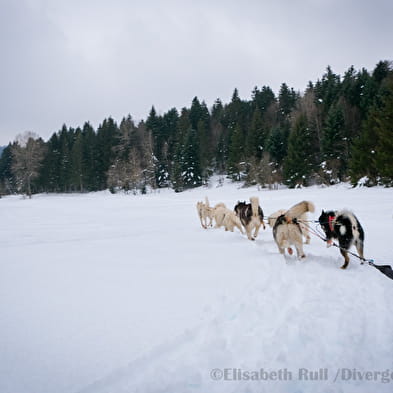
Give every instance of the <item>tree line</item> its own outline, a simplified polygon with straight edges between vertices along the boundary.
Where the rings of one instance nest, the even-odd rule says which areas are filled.
[[[246,185],[259,184],[263,187],[271,187],[281,183],[294,187],[316,184],[334,184],[345,180],[370,186],[380,184],[393,186],[393,67],[390,61],[380,61],[372,72],[362,69],[357,71],[351,66],[342,77],[328,67],[320,79],[309,83],[303,94],[282,83],[277,97],[269,86],[255,87],[249,100],[241,99],[236,88],[229,103],[225,104],[218,98],[210,109],[195,96],[189,108],[171,109],[163,114],[158,114],[153,106],[146,120],[135,123],[130,114],[118,123],[112,118],[105,119],[95,130],[88,121],[82,127],[72,128],[65,125],[45,142],[39,136],[29,132],[19,136],[5,148],[0,159],[0,193],[25,193],[30,194],[42,192],[82,192],[109,189],[114,193],[120,190],[138,193],[157,188],[172,187],[176,192],[205,184],[214,173],[225,175],[236,181],[244,181]]]

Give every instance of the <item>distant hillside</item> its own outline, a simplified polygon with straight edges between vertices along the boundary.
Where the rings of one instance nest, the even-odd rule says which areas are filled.
[[[2,154],[2,153],[6,146],[0,146],[0,158]]]

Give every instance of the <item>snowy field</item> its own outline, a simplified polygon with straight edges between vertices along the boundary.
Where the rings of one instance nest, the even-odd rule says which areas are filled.
[[[393,282],[371,266],[361,264],[353,257],[347,271],[341,270],[342,258],[337,248],[327,248],[320,239],[313,237],[310,245],[305,245],[306,260],[299,261],[293,256],[287,262],[278,253],[270,228],[261,231],[257,241],[251,242],[237,231],[229,233],[221,229],[201,229],[194,204],[208,195],[211,205],[222,201],[232,208],[236,202],[257,194],[265,215],[305,199],[315,202],[316,212],[310,218],[317,219],[321,210],[348,208],[356,213],[365,231],[365,256],[383,264],[392,264],[393,189],[351,189],[347,186],[270,191],[227,184],[222,187],[201,188],[178,194],[167,190],[143,196],[112,195],[107,192],[78,195],[38,195],[30,200],[19,197],[0,198],[0,393],[102,393],[165,392],[169,393],[268,392],[393,392]],[[258,371],[260,380],[247,380],[247,375],[255,379]]]

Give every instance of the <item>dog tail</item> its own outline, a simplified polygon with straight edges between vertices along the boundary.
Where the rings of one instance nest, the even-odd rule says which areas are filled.
[[[208,198],[209,197],[205,196],[205,205],[208,209],[210,207]]]
[[[308,207],[308,212],[314,213],[315,211],[315,206],[311,201],[307,201]]]
[[[250,197],[251,206],[252,210],[252,213],[253,217],[257,217],[259,213],[259,201],[258,197]]]
[[[315,211],[315,207],[313,203],[309,201],[303,201],[293,206],[286,212],[285,216],[290,220],[297,218],[308,212],[313,212]]]

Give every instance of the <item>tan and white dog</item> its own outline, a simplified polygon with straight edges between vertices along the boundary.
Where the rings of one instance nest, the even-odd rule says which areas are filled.
[[[219,228],[224,225],[225,230],[233,232],[236,226],[243,235],[242,225],[240,219],[235,212],[227,208],[223,204],[220,206],[216,205],[215,207],[214,218],[216,222],[215,228]]]
[[[223,227],[223,223],[225,216],[226,210],[228,210],[225,205],[226,204],[220,203],[222,204],[217,204],[214,209],[213,216],[214,219],[216,223],[215,226],[215,228],[220,228],[222,225]]]
[[[305,244],[310,244],[311,239],[309,234],[308,225],[302,224],[302,221],[306,221],[308,220],[308,216],[307,212],[305,212],[298,217],[297,220],[301,225],[301,227],[302,233],[305,239]],[[281,209],[276,212],[272,214],[268,217],[268,223],[271,228],[273,228],[278,217],[286,213],[288,211],[284,209]]]
[[[212,224],[214,209],[210,207],[208,198],[206,196],[205,199],[205,203],[198,201],[196,205],[197,210],[201,225],[206,230],[208,226],[212,226]],[[209,219],[209,224],[208,222]]]
[[[242,234],[244,233],[242,227],[242,225],[240,219],[236,214],[235,212],[229,209],[227,209],[226,215],[225,215],[223,223],[224,226],[226,231],[234,232],[234,227],[237,227],[241,233]]]
[[[285,248],[291,256],[294,250],[289,246],[294,245],[296,249],[298,258],[304,258],[305,256],[303,249],[303,229],[306,226],[302,226],[298,221],[308,212],[314,212],[315,208],[313,203],[309,201],[303,201],[293,206],[288,210],[271,220],[272,222],[275,221],[273,227],[273,236],[276,243],[281,254],[285,254]]]

